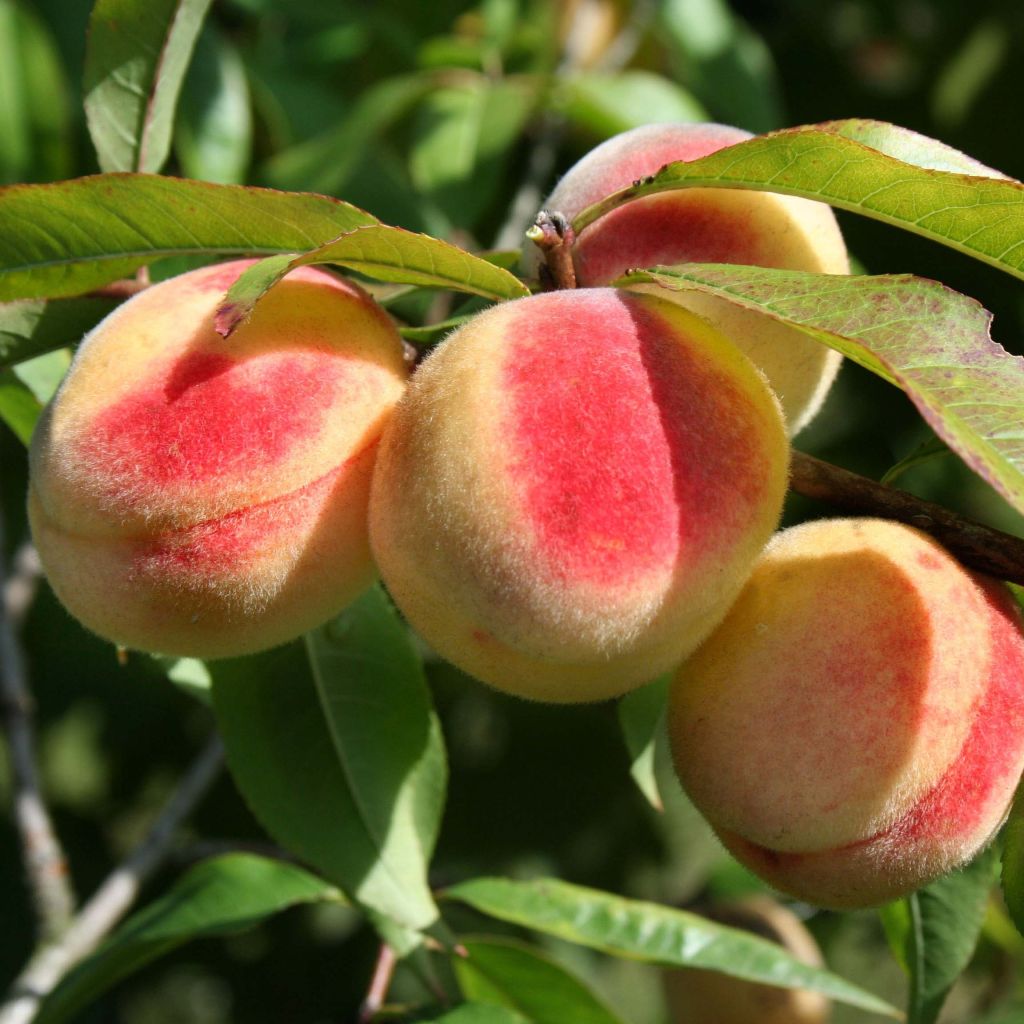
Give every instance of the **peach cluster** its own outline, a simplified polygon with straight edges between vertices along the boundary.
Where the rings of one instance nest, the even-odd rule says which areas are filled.
[[[170,654],[216,657],[246,653],[286,641],[330,618],[379,574],[398,607],[430,647],[470,674],[508,693],[557,703],[616,697],[681,664],[671,696],[669,728],[678,775],[690,796],[735,856],[781,890],[830,907],[864,906],[895,897],[968,860],[1001,822],[1024,764],[1024,647],[1019,612],[1002,585],[964,569],[926,535],[886,521],[828,521],[796,527],[774,538],[787,486],[790,437],[814,415],[837,369],[837,356],[797,333],[701,295],[607,286],[629,268],[710,260],[845,274],[847,256],[830,210],[816,203],[763,193],[701,188],[636,199],[582,230],[571,253],[581,287],[502,303],[477,315],[435,348],[407,385],[401,339],[388,316],[359,288],[321,270],[298,269],[272,290],[227,342],[213,328],[214,312],[246,261],[198,270],[151,287],[117,309],[86,338],[32,442],[29,511],[35,540],[54,591],[83,624],[119,644]],[[656,125],[609,140],[569,171],[547,203],[568,217],[668,162],[696,158],[747,137],[722,125]]]

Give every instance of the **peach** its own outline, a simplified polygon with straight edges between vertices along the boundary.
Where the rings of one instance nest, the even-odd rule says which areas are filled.
[[[777,522],[786,486],[788,447],[778,403],[751,362],[699,318],[670,302],[613,288],[545,293],[492,307],[456,331],[419,368],[382,441],[371,498],[371,542],[384,582],[409,621],[439,653],[473,676],[509,692],[541,700],[572,702],[607,698],[649,680],[684,657],[725,612]]]
[[[993,835],[1008,807],[1024,763],[1024,641],[1019,610],[1003,585],[962,567],[930,537],[899,523],[867,519],[817,521],[786,530],[773,540],[727,617],[678,673],[670,697],[669,730],[676,770],[688,794],[735,857],[775,887],[809,902],[836,908],[870,906],[896,898],[967,862]]]
[[[607,285],[630,269],[695,262],[728,263],[837,274],[850,272],[846,250],[832,211],[826,204],[773,193],[732,189],[694,188],[658,194],[632,201],[596,221],[581,232],[572,251],[579,285]],[[645,284],[638,289],[653,291],[698,313],[735,342],[763,370],[780,399],[792,436],[804,427],[819,409],[840,366],[839,354],[795,330],[712,296],[693,292],[674,292]],[[545,210],[558,211],[572,219],[586,207],[675,161],[690,161],[752,137],[744,130],[717,124],[652,124],[621,133],[593,149],[568,171],[545,202]]]
[[[213,332],[213,311],[247,264],[245,260],[193,271],[147,289],[119,307],[86,336],[61,387],[39,424],[31,446],[29,511],[33,534],[49,581],[69,611],[97,634],[127,647],[178,655],[215,657],[239,654],[278,644],[324,621],[355,597],[374,577],[366,524],[370,480],[379,434],[403,390],[406,376],[400,337],[382,310],[358,287],[315,269],[296,269],[265,296],[250,320],[226,341]]]
[[[716,971],[698,969],[665,970],[661,976],[672,1024],[823,1024],[829,1018],[829,1001],[820,993],[808,990],[782,988],[735,978]],[[790,910],[766,896],[755,896],[739,902],[720,905],[707,912],[706,916],[718,923],[750,932],[781,945],[795,958],[808,966],[823,968],[824,962],[818,945],[801,920]]]

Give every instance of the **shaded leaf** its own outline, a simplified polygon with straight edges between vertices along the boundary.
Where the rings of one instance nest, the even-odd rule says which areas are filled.
[[[661,811],[663,807],[655,772],[655,748],[656,738],[663,722],[671,678],[669,674],[624,696],[618,703],[618,715],[624,741],[631,760],[630,772],[642,794],[655,810]]]
[[[950,989],[971,959],[981,932],[987,906],[994,883],[998,852],[994,846],[982,852],[968,867],[949,875],[906,897],[910,927],[907,931],[905,960],[909,968],[910,984],[907,1024],[935,1024]]]
[[[1019,933],[1024,937],[1024,788],[1019,787],[1006,824],[1003,831],[1003,847],[1001,877],[1001,885],[1008,912]],[[1012,587],[1012,592],[1020,605],[1024,610],[1024,588]]]
[[[705,110],[690,94],[668,79],[651,71],[631,70],[612,75],[604,74],[582,74],[567,80],[557,93],[557,109],[567,118],[602,137],[606,137],[645,124],[659,122],[698,122],[708,119]]]
[[[76,344],[86,333],[119,304],[119,299],[100,297],[51,300],[24,300],[0,304],[0,366],[9,366],[54,350]]]
[[[833,1000],[898,1019],[899,1011],[874,995],[829,972],[803,964],[777,945],[743,931],[720,925],[692,913],[641,901],[637,901],[551,879],[521,881],[499,878],[479,878],[456,885],[446,892],[447,898],[459,900],[490,916],[611,954],[665,966],[699,967],[766,984],[819,991]]]
[[[32,391],[7,368],[0,368],[0,418],[23,444],[28,445],[36,423],[42,411],[42,403],[33,395]]]
[[[406,928],[419,929],[431,923],[437,914],[426,880],[426,869],[437,831],[446,778],[443,746],[423,675],[407,633],[380,590],[374,587],[334,620],[309,635],[307,648],[297,642],[256,657],[210,662],[214,705],[233,775],[254,812],[271,835],[366,906],[391,917]]]
[[[1015,507],[1024,512],[1024,358],[1009,354],[988,335],[992,316],[975,301],[934,282],[908,275],[868,277],[814,274],[711,264],[628,274],[625,283],[651,281],[671,290],[695,289],[715,295],[798,328],[903,389],[938,436]]]
[[[745,141],[693,161],[673,163],[651,176],[582,211],[572,222],[577,233],[602,215],[635,198],[679,188],[714,186],[771,191],[814,199],[886,222],[942,243],[1024,279],[1024,185],[1014,180],[981,176],[983,166],[928,138],[879,122],[841,121],[784,130]],[[973,175],[930,167],[974,166]],[[873,149],[857,139],[862,137],[872,140]]]
[[[453,225],[471,227],[495,197],[501,184],[500,165],[513,145],[518,141],[536,100],[535,88],[526,80],[504,79],[497,81],[483,75],[468,75],[456,84],[437,87],[431,91],[417,112],[416,131],[410,154],[410,175],[415,188],[440,207]]]
[[[932,436],[923,441],[911,452],[892,466],[881,478],[880,482],[884,484],[890,484],[910,469],[937,459],[948,457],[951,453],[949,447],[939,438]]]
[[[757,132],[775,129],[782,121],[782,106],[776,72],[770,50],[762,39],[734,14],[726,0],[660,0],[658,26],[677,71],[676,78],[688,87],[727,122]]]
[[[102,171],[126,171],[159,172],[168,155],[176,104],[191,54],[211,0],[96,0],[90,19],[84,77],[86,118]]]
[[[340,118],[337,128],[277,153],[265,165],[263,175],[267,183],[279,188],[299,188],[336,195],[347,182],[359,162],[381,133],[402,116],[433,87],[432,79],[422,74],[389,79],[373,84],[360,94],[354,106]]]
[[[320,247],[302,255],[286,254],[266,259],[245,271],[232,286],[216,317],[216,329],[225,337],[250,315],[258,300],[290,270],[299,266],[329,263],[338,264],[385,281],[460,290],[492,299],[506,299],[529,295],[527,287],[509,272],[458,247],[438,239],[389,226],[376,224],[355,229]]]
[[[194,59],[185,79],[178,111],[174,141],[178,161],[187,176],[207,181],[228,184],[242,183],[245,179],[252,153],[252,116],[248,85],[243,63],[234,45],[207,24],[198,40]]]
[[[431,343],[438,340],[474,318],[475,314],[469,314],[452,317],[434,324],[422,326],[407,326],[399,327],[399,333],[406,341],[422,343]]]
[[[462,940],[467,956],[453,958],[452,965],[464,996],[468,1001],[504,1006],[539,1024],[621,1024],[620,1019],[581,981],[544,953],[524,943],[505,938],[477,937]]]
[[[255,255],[310,249],[358,226],[378,223],[373,216],[348,204],[322,196],[214,184],[150,175],[97,175],[49,185],[18,185],[0,189],[0,300],[75,296],[131,274],[139,268],[165,256],[250,254]]]
[[[125,976],[193,939],[239,932],[256,925],[260,920],[297,904],[342,900],[339,891],[296,865],[239,852],[210,859],[191,869],[164,895],[128,919],[93,954],[74,968],[45,1000],[36,1019],[37,1024],[55,1024],[67,1020]]]

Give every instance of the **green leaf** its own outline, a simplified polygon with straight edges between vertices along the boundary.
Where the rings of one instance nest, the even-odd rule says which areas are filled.
[[[159,656],[154,656],[154,660],[160,665],[169,680],[194,697],[208,706],[211,702],[212,677],[206,664],[200,659]]]
[[[1008,912],[1019,933],[1024,937],[1024,787],[1019,787],[1007,822],[1003,831],[1003,848],[1001,878],[1001,885]],[[1014,596],[1024,610],[1024,588],[1013,587]]]
[[[153,960],[194,939],[234,933],[248,929],[267,917],[297,904],[341,901],[341,894],[331,886],[295,865],[249,854],[237,853],[213,858],[192,868],[164,895],[130,918],[88,958],[73,969],[43,1003],[35,1024],[58,1024],[67,1020],[117,982]]]
[[[993,846],[981,853],[970,866],[936,881],[906,898],[910,921],[907,937],[906,961],[909,965],[910,983],[907,1024],[935,1024],[950,989],[970,960],[978,941],[995,878],[998,850]]]
[[[459,290],[493,299],[522,297],[529,294],[527,287],[509,272],[448,242],[388,225],[375,224],[353,230],[316,249],[302,255],[286,254],[266,259],[246,270],[231,287],[216,317],[216,329],[226,337],[249,315],[260,298],[290,270],[300,266],[328,263],[338,264],[384,281]]]
[[[7,368],[0,368],[0,418],[26,447],[30,442],[35,425],[42,411],[42,403],[33,395],[32,391]]]
[[[210,663],[214,706],[235,780],[256,815],[275,838],[362,903],[411,929],[423,929],[437,917],[425,874],[436,836],[444,795],[446,770],[442,740],[421,667],[406,631],[379,588],[372,588],[346,611],[308,636],[307,648],[297,642],[257,657]]]
[[[356,227],[377,223],[376,218],[351,205],[322,196],[213,184],[148,175],[97,175],[49,185],[21,185],[0,189],[0,300],[74,296],[105,285],[165,256],[187,255],[266,254],[307,250]]]
[[[778,945],[742,931],[720,925],[692,913],[641,901],[636,901],[552,879],[521,881],[499,878],[481,878],[459,884],[447,890],[446,897],[459,900],[490,916],[619,956],[664,966],[697,967],[720,971],[732,976],[786,988],[804,988],[819,992],[840,1002],[898,1019],[900,1012],[874,995],[829,972],[799,962]]]
[[[252,153],[252,115],[247,78],[242,60],[233,44],[208,25],[203,29],[196,46],[195,57],[185,79],[176,121],[175,151],[182,169],[188,177],[226,184],[242,183],[245,179]]]
[[[399,333],[405,340],[416,343],[431,343],[436,341],[474,318],[475,314],[470,314],[452,317],[434,324],[416,327],[404,326],[399,328]]]
[[[527,1019],[509,1009],[491,1004],[477,1003],[466,1003],[438,1017],[432,1019],[433,1024],[531,1024]]]
[[[430,92],[418,110],[409,166],[412,181],[417,190],[439,206],[453,225],[468,228],[474,224],[495,197],[502,183],[501,166],[504,158],[519,139],[536,101],[536,89],[526,80],[502,79],[497,81],[482,75],[468,75],[456,85],[439,86]]]
[[[1024,279],[1024,185],[1014,180],[979,176],[988,169],[934,140],[880,122],[844,121],[789,129],[746,141],[690,162],[678,162],[582,211],[572,222],[577,233],[604,214],[633,199],[678,188],[713,186],[770,191],[814,199],[886,222],[944,244]],[[944,168],[974,166],[972,174]],[[870,149],[860,138],[871,138]]]
[[[649,71],[632,70],[613,74],[581,74],[565,81],[556,95],[556,107],[564,116],[601,137],[607,137],[644,124],[659,122],[698,122],[708,119],[705,110],[692,96],[669,79]]]
[[[884,484],[890,484],[901,476],[908,470],[919,465],[927,463],[936,459],[948,457],[951,453],[949,447],[939,438],[932,436],[923,441],[911,452],[892,466],[881,478],[880,482]]]
[[[90,19],[84,77],[86,118],[102,171],[137,171],[155,173],[161,169],[169,152],[175,108],[185,73],[210,0],[96,0]]]
[[[338,126],[330,131],[275,154],[264,167],[263,176],[268,183],[278,188],[301,188],[329,194],[338,194],[368,150],[372,149],[378,137],[434,86],[429,76],[414,75],[382,80],[361,93],[354,106],[340,118]]]
[[[76,343],[94,326],[120,303],[119,299],[98,297],[54,300],[25,300],[0,304],[0,366],[9,366]]]
[[[671,678],[669,674],[626,695],[618,702],[618,713],[621,730],[631,761],[630,772],[642,794],[655,810],[662,811],[663,807],[655,772],[655,744],[657,735],[662,726]]]
[[[761,38],[735,16],[726,0],[660,0],[657,26],[677,73],[675,77],[690,89],[725,121],[758,132],[775,128],[782,122],[782,107],[775,69],[770,50]]]
[[[60,54],[48,28],[26,5],[18,0],[0,0],[0,184],[25,180],[50,180],[66,176],[70,171],[72,156],[71,128],[67,82]]]
[[[463,939],[466,956],[453,958],[452,965],[464,996],[468,1001],[502,1006],[518,1013],[536,1024],[622,1024],[621,1020],[581,981],[541,951],[516,940],[485,937]]]
[[[989,337],[991,315],[975,301],[937,283],[908,275],[865,277],[813,274],[748,267],[707,264],[630,274],[620,280],[626,284],[651,281],[671,290],[694,289],[720,297],[793,326],[903,389],[938,436],[1018,510],[1024,511],[1024,358],[1011,355]]]

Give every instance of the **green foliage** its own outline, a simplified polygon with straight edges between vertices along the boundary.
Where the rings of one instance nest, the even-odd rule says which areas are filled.
[[[350,608],[309,636],[305,650],[298,642],[259,656],[216,662],[211,667],[214,706],[234,777],[253,810],[271,834],[364,905],[414,930],[429,926],[438,915],[426,881],[427,864],[434,845],[443,804],[446,770],[442,740],[419,663],[406,632],[381,592],[373,588]]]
[[[897,88],[880,85],[878,47],[897,38],[916,61],[930,60],[924,36],[908,43],[882,0],[790,19],[784,33],[764,17],[745,22],[722,0],[591,3],[617,23],[611,46],[571,53],[561,6],[541,0],[443,0],[439,4],[176,0],[0,0],[0,184],[27,182],[0,190],[0,405],[5,555],[24,542],[24,446],[77,341],[141,281],[90,295],[149,267],[154,279],[230,256],[259,259],[228,294],[219,325],[229,331],[292,266],[330,264],[354,273],[395,315],[405,338],[429,348],[487,303],[528,295],[517,252],[487,253],[486,245],[513,246],[544,192],[575,157],[611,133],[651,121],[717,119],[762,132],[856,108],[913,122],[930,103],[985,162],[919,133],[869,118],[808,124],[668,168],[579,216],[577,231],[626,200],[671,189],[710,186],[777,191],[823,201],[888,226],[898,269],[909,234],[937,242],[938,277],[953,249],[1011,275],[971,278],[1014,340],[1024,329],[1016,280],[1024,276],[1024,187],[987,166],[1022,167],[1011,81],[1002,107],[984,85],[997,76],[1010,34],[1008,17],[994,11],[979,27],[942,3],[930,14],[952,59],[917,71],[935,95],[901,106]],[[704,838],[677,835],[679,794],[660,791],[654,768],[667,679],[589,714],[619,725],[626,749],[607,752],[636,799],[606,800],[569,746],[527,747],[545,792],[524,793],[509,733],[551,735],[554,712],[483,693],[446,666],[425,658],[379,587],[306,639],[251,658],[205,664],[189,659],[115,661],[110,650],[69,623],[44,590],[26,630],[45,756],[88,694],[107,694],[95,728],[111,779],[89,807],[57,806],[78,883],[91,887],[168,786],[167,750],[214,714],[251,820],[228,785],[196,819],[198,834],[265,843],[264,831],[306,866],[240,852],[203,861],[174,881],[64,978],[37,1020],[106,1019],[133,1024],[293,1018],[297,998],[315,1002],[308,1019],[354,1018],[382,942],[399,956],[392,1003],[378,1017],[460,1024],[661,1023],[657,968],[689,965],[779,986],[816,988],[842,1005],[843,1022],[895,1015],[877,934],[857,959],[842,956],[863,918],[821,914],[812,921],[832,970],[808,968],[774,945],[667,904],[736,888],[737,868]],[[631,274],[670,290],[701,290],[790,325],[857,362],[802,445],[988,519],[1023,525],[993,492],[1024,512],[1024,364],[989,337],[990,315],[975,301],[918,276],[825,277],[764,269],[690,265]],[[882,911],[893,954],[909,973],[908,1022],[933,1024],[959,976],[1019,974],[1021,952],[986,923],[997,847],[966,869]],[[0,961],[12,976],[31,951],[22,880],[10,832],[0,847],[6,894]],[[216,999],[154,1015],[131,994],[187,990],[177,973],[194,961],[231,977],[232,1006],[218,1015]],[[1008,914],[1024,930],[1024,832],[1018,807],[1005,828],[1001,878]],[[1022,998],[993,984],[960,1019],[1009,1024]],[[544,808],[548,816],[512,852],[496,851],[487,834]],[[475,912],[540,935],[559,954],[505,935],[474,936]],[[593,975],[626,1011],[620,1017],[589,984]],[[446,795],[461,829],[441,828]],[[442,722],[459,772],[449,781]],[[233,937],[182,951],[194,938]],[[587,886],[543,878],[558,873],[580,878]]]
[[[551,879],[523,882],[500,878],[480,878],[458,884],[446,891],[447,898],[464,902],[487,915],[609,953],[664,966],[696,967],[720,971],[735,977],[785,987],[814,989],[836,1000],[886,1016],[899,1017],[899,1012],[878,998],[825,971],[804,965],[771,942],[708,920],[693,913],[624,898]]]

